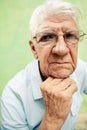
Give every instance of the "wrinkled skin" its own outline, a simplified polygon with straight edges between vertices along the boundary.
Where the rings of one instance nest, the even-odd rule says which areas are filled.
[[[60,130],[66,118],[67,117],[70,110],[70,109],[72,102],[72,95],[77,91],[77,87],[75,81],[73,81],[73,80],[69,78],[63,79],[58,79],[50,77],[42,83],[41,87],[41,91],[42,91],[45,104],[46,108],[45,117],[42,123],[41,129],[39,130]],[[45,128],[43,128],[43,127],[45,123]],[[50,129],[49,127],[50,124]]]
[[[62,36],[60,36],[57,43],[56,44],[52,46],[53,45],[42,46],[37,44],[35,40],[30,40],[29,42],[33,53],[36,59],[37,58],[39,60],[40,66],[40,71],[44,81],[43,82],[41,85],[41,89],[46,108],[44,117],[39,130],[60,130],[66,119],[70,110],[72,102],[72,98],[73,94],[77,91],[77,87],[75,81],[68,77],[72,74],[76,67],[77,63],[77,56],[78,44],[75,46],[67,45],[64,40]],[[68,15],[63,15],[63,13],[61,17],[61,15],[54,16],[50,16],[46,17],[44,21],[39,25],[37,33],[46,30],[50,30],[58,32],[56,33],[61,33],[68,30],[72,30],[77,29],[77,26],[74,20]]]

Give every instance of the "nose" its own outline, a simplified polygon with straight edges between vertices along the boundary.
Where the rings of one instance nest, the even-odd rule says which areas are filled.
[[[53,47],[52,52],[54,54],[56,54],[62,56],[66,55],[69,51],[69,48],[68,48],[66,43],[65,42],[63,38],[63,36],[60,36],[58,39],[58,40]]]

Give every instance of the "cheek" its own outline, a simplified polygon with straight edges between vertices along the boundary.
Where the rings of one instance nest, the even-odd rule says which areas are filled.
[[[40,51],[38,54],[38,59],[39,61],[45,63],[43,62],[47,61],[47,56],[45,51],[43,52],[44,51]]]
[[[49,46],[39,46],[38,50],[37,51],[39,60],[42,61],[42,60],[47,61],[50,55],[51,51],[51,50]]]
[[[40,64],[40,68],[43,74],[43,71],[47,71],[48,67],[48,56],[49,58],[47,51],[43,49],[41,49],[38,54],[38,59]]]
[[[40,47],[38,59],[40,64],[40,69],[43,76],[47,76],[49,68],[49,58],[51,53],[51,49],[46,46],[46,49],[45,47],[41,48]]]
[[[75,47],[74,47],[69,50],[71,50],[70,54],[71,53],[72,62],[75,70],[77,63],[78,51],[78,46]]]

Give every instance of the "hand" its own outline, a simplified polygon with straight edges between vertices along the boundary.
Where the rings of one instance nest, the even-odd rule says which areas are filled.
[[[44,103],[45,101],[46,110],[44,119],[46,124],[45,125],[51,124],[56,128],[52,130],[56,130],[57,127],[57,130],[61,128],[64,122],[67,117],[71,107],[72,102],[72,98],[73,94],[77,91],[77,87],[75,81],[70,78],[62,79],[55,79],[51,77],[48,78],[48,79],[44,81],[41,85],[41,90],[43,95]],[[52,129],[52,125],[50,129],[51,130]],[[48,130],[49,130],[49,129],[45,129]]]

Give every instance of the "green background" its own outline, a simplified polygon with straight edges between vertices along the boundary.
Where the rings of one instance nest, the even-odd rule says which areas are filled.
[[[29,20],[33,10],[35,10],[33,9],[39,5],[39,4],[44,2],[44,0],[0,0],[0,96],[1,94],[3,89],[7,83],[16,73],[27,65],[33,58],[33,56],[28,44],[29,38],[30,38],[29,25]],[[81,9],[82,15],[80,22],[81,26],[81,29],[84,30],[85,33],[87,33],[87,0],[66,0],[73,3]],[[79,45],[79,50],[78,54],[79,58],[83,59],[83,60],[87,61],[87,36],[85,36],[84,40]],[[83,112],[87,111],[87,107],[86,109],[87,103],[87,97],[83,95],[84,99],[81,109],[81,112]]]

